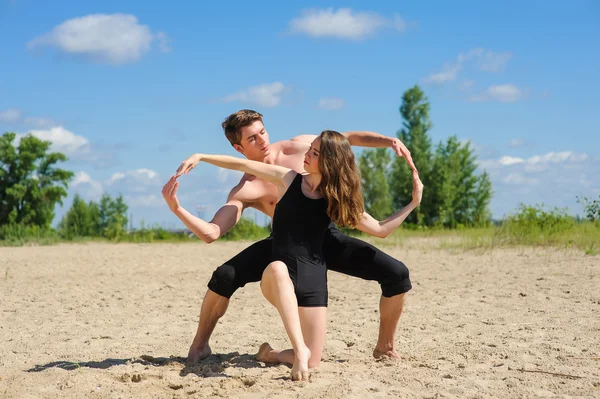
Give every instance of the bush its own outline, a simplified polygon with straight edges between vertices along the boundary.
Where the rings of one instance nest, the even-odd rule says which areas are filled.
[[[242,217],[234,227],[221,237],[224,240],[250,240],[255,241],[267,237],[270,233],[269,227],[263,227],[259,226],[249,219],[244,217]]]
[[[512,243],[525,244],[547,244],[551,242],[562,234],[572,229],[575,224],[575,219],[567,214],[565,209],[554,208],[550,209],[542,205],[529,206],[521,204],[516,214],[508,217],[506,221],[502,224],[498,235],[507,239]]]
[[[156,241],[189,241],[196,236],[189,237],[186,233],[178,233],[170,232],[161,227],[146,228],[142,227],[142,229],[134,231],[125,236],[120,239],[124,241],[139,243],[141,242],[148,243]]]
[[[0,226],[0,243],[3,245],[23,245],[26,243],[33,242],[41,244],[45,244],[55,242],[59,240],[59,237],[56,231],[50,228],[45,228],[37,226],[27,226],[19,224],[6,224]]]
[[[580,198],[582,197],[577,197],[578,203],[582,204],[584,208],[584,212],[586,215],[587,219],[593,222],[597,222],[600,221],[600,197],[597,199],[592,201],[586,197]]]

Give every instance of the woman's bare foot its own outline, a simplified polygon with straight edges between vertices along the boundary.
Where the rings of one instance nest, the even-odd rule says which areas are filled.
[[[379,349],[375,348],[373,352],[373,357],[378,360],[389,359],[397,360],[401,360],[401,356],[397,353],[395,349],[388,349],[384,351]]]
[[[309,381],[310,375],[308,364],[311,355],[311,351],[305,345],[305,347],[294,352],[294,361],[291,372],[291,377],[292,381]]]
[[[192,364],[196,364],[208,357],[212,354],[210,346],[208,344],[202,348],[192,345],[189,350],[187,359],[187,363]]]
[[[277,363],[276,355],[275,357],[271,356],[273,349],[270,345],[270,344],[266,342],[261,345],[257,354],[256,357],[257,360],[266,363]]]

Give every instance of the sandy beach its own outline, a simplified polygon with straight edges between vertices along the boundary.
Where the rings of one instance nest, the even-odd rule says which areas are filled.
[[[403,361],[375,361],[371,355],[378,333],[380,287],[376,284],[330,272],[327,340],[323,362],[308,384],[289,381],[289,369],[286,365],[268,366],[253,358],[261,343],[267,341],[276,347],[289,346],[278,312],[262,297],[258,284],[249,284],[235,294],[211,341],[213,355],[198,365],[186,367],[185,358],[196,329],[201,301],[213,269],[249,244],[245,242],[220,242],[211,244],[62,244],[54,246],[0,248],[0,398],[301,398],[477,398],[600,397],[600,258],[572,251],[543,248],[497,249],[489,252],[440,250],[426,241],[382,248],[408,265],[413,285],[398,331],[397,345]]]

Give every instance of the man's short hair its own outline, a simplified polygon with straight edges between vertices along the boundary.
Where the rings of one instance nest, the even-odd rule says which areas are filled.
[[[230,115],[223,121],[221,125],[224,131],[225,135],[232,145],[241,143],[241,129],[252,124],[256,121],[262,121],[262,114],[256,111],[247,109],[242,109]]]

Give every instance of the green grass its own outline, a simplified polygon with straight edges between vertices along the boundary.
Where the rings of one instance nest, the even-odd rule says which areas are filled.
[[[387,246],[387,245],[404,246],[406,241],[410,239],[410,245],[420,242],[424,244],[431,244],[429,247],[454,251],[461,250],[475,250],[486,251],[498,247],[548,247],[580,250],[588,255],[596,255],[600,250],[600,224],[599,220],[591,221],[584,221],[578,220],[567,214],[565,210],[538,205],[534,206],[521,205],[514,214],[504,220],[498,225],[485,228],[462,228],[450,230],[431,228],[417,228],[407,225],[400,229],[384,240],[376,239],[371,240],[378,245]]]
[[[170,232],[158,226],[147,228],[142,228],[128,233],[121,230],[111,238],[100,236],[65,236],[58,230],[16,225],[5,225],[0,227],[0,246],[50,245],[60,243],[117,242],[142,243],[169,243],[200,242],[199,238],[192,234]],[[219,240],[226,241],[244,240],[257,241],[268,236],[270,232],[268,228],[258,226],[246,218],[242,218],[236,225]]]
[[[507,223],[497,226],[486,228],[467,228],[454,230],[432,229],[419,230],[405,229],[399,229],[391,235],[385,239],[374,239],[364,235],[358,236],[362,239],[366,239],[379,246],[398,246],[413,245],[419,242],[426,246],[429,242],[432,248],[452,250],[476,250],[485,251],[503,247],[548,247],[580,250],[589,255],[596,255],[600,250],[600,223],[582,222],[573,224],[566,229],[544,229],[532,226],[528,229]]]
[[[35,226],[3,225],[0,228],[0,246],[23,246],[28,244],[43,245],[48,245],[56,243],[61,239],[54,230],[40,228]]]
[[[461,228],[452,230],[436,228],[418,228],[408,225],[404,226],[385,239],[379,239],[360,234],[356,231],[346,231],[352,235],[371,242],[378,246],[387,247],[391,246],[402,247],[416,245],[424,249],[430,248],[448,250],[452,252],[474,250],[485,252],[500,247],[548,247],[580,250],[587,255],[597,255],[600,251],[600,221],[578,221],[556,210],[546,211],[541,208],[523,207],[519,213],[503,221],[500,225],[483,228]],[[61,237],[56,231],[31,228],[0,226],[0,246],[48,245],[64,242],[76,243],[95,242],[170,243],[201,242],[197,237],[169,232],[159,227],[138,230],[111,240],[101,237],[77,237],[67,240]],[[218,241],[257,241],[269,235],[268,229],[257,226],[250,221],[243,219],[230,231]]]

